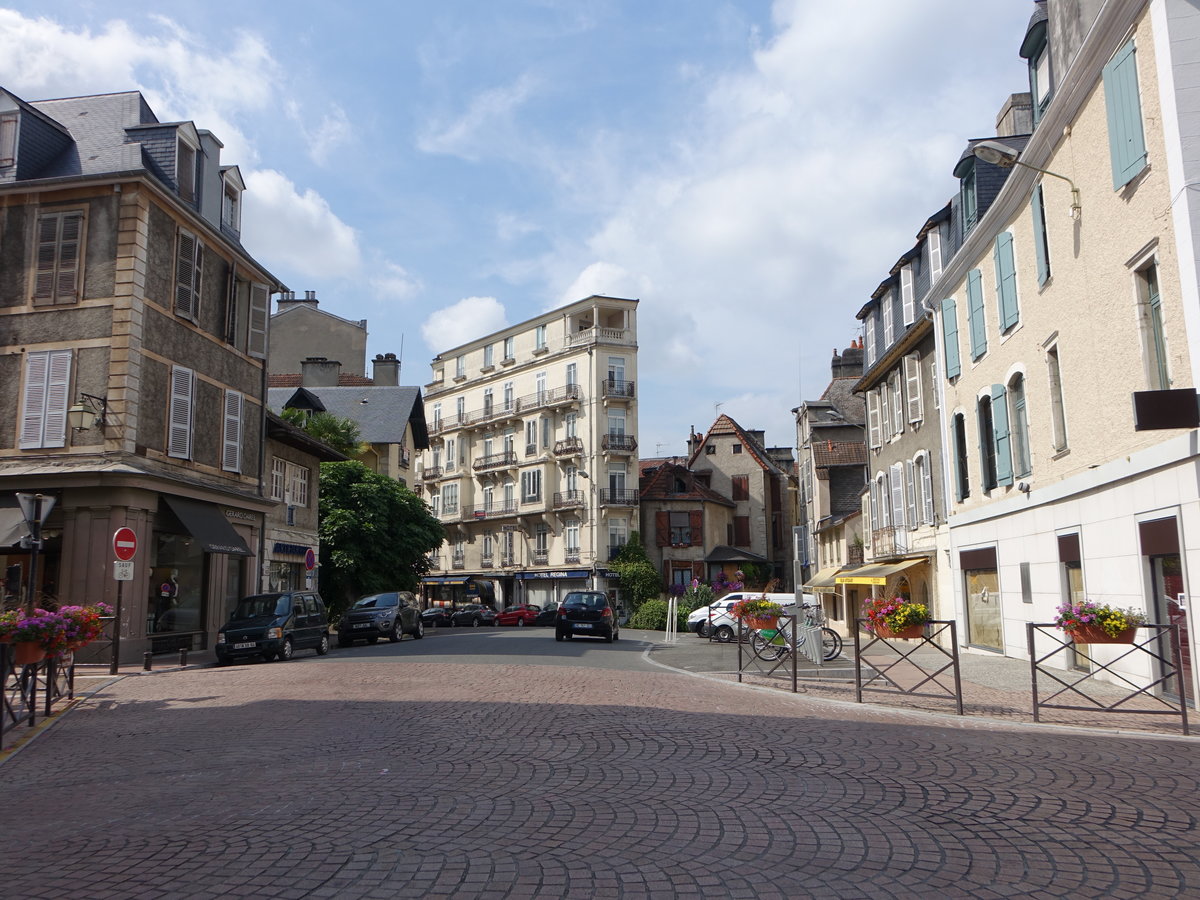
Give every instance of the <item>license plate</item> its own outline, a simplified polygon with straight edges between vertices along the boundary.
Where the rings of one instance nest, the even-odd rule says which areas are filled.
[[[248,642],[236,643],[233,648],[239,650],[246,649],[253,649],[257,647],[257,642],[250,641],[252,642]]]
[[[593,624],[588,623],[574,623],[572,627],[583,629],[591,629]]]
[[[353,628],[358,629],[370,628],[373,627],[373,623],[358,623],[353,625]]]

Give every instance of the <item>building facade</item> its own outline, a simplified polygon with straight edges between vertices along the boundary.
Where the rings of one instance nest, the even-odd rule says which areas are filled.
[[[339,361],[343,375],[365,376],[368,337],[367,320],[349,320],[320,309],[316,292],[309,290],[299,299],[293,291],[284,292],[278,299],[276,312],[271,315],[268,364],[270,375],[298,375],[305,360],[318,357]]]
[[[736,505],[733,501],[708,487],[679,459],[660,459],[651,461],[643,460],[640,503],[642,541],[648,556],[662,574],[664,590],[685,590],[695,579],[709,583],[716,575],[707,559],[709,549],[725,544]]]
[[[428,503],[447,529],[447,539],[423,585],[427,598],[442,601],[481,599],[500,607],[520,602],[543,604],[574,588],[617,589],[605,566],[638,525],[637,364],[636,300],[593,296],[437,355],[432,364],[432,379],[425,389],[425,414],[432,446],[423,454],[420,484]]]

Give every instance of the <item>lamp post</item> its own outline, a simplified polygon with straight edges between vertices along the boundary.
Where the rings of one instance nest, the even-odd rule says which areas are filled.
[[[30,535],[22,543],[26,543],[30,550],[30,568],[26,599],[26,615],[32,615],[35,608],[35,590],[38,554],[42,546],[42,526],[56,502],[57,497],[49,495],[17,492],[16,496],[26,522],[30,529]]]
[[[1072,202],[1070,213],[1072,219],[1080,218],[1081,211],[1079,190],[1070,178],[1024,162],[1020,160],[1018,151],[998,141],[984,140],[974,145],[971,149],[973,155],[986,163],[1004,168],[1011,168],[1018,165],[1046,175],[1066,181],[1070,187]]]
[[[591,534],[592,565],[591,570],[591,590],[598,590],[598,565],[597,524],[598,508],[595,501],[596,491],[590,475],[584,469],[577,469],[577,475],[587,481],[588,485],[590,501],[588,505],[589,527]]]

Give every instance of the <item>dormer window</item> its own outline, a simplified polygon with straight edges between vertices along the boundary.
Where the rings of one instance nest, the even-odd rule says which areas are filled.
[[[176,169],[176,179],[179,195],[185,201],[194,202],[196,198],[196,149],[182,139],[177,139]]]
[[[240,190],[233,184],[226,182],[223,195],[221,224],[225,227],[235,232],[240,232]]]
[[[18,112],[7,112],[0,115],[0,168],[8,167],[15,164],[18,124]]]
[[[976,170],[973,162],[969,162],[960,178],[960,208],[962,219],[962,230],[964,238],[974,227],[978,220],[978,208],[976,174]]]
[[[1049,105],[1053,92],[1050,49],[1048,43],[1048,18],[1045,4],[1038,4],[1020,49],[1020,56],[1028,61],[1030,91],[1032,100],[1033,121],[1036,126]]]

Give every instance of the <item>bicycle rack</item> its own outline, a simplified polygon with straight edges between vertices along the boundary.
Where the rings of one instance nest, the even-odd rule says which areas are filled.
[[[762,659],[750,649],[748,654],[743,651],[743,647],[748,647],[752,637],[752,630],[739,623],[736,638],[738,649],[738,682],[742,684],[744,671],[751,669],[751,674],[770,677],[790,660],[791,664],[791,692],[798,693],[798,671],[797,658],[798,654],[796,636],[798,628],[794,626],[789,629],[784,629],[785,619],[795,622],[797,616],[784,614],[779,616],[779,631],[787,636],[787,652],[783,652],[776,660],[771,661]],[[819,640],[816,647],[820,648]]]
[[[854,639],[855,685],[856,702],[863,703],[863,692],[890,693],[944,699],[948,697],[955,699],[958,716],[964,715],[962,691],[960,674],[956,623],[952,620],[932,620],[928,622],[917,644],[900,646],[892,639],[872,634],[871,638],[864,646],[861,641],[867,619],[859,618],[855,620]],[[863,674],[863,653],[878,644],[883,649],[896,653],[899,658],[879,667],[872,665],[874,673],[864,681]],[[926,648],[936,650],[948,659],[940,668],[925,667],[912,658],[914,654]],[[904,687],[887,674],[902,665],[906,666],[895,673],[898,678],[902,671],[911,678],[914,674],[922,677],[909,687]],[[934,640],[945,633],[948,627],[950,638],[950,651]],[[952,669],[953,688],[942,682],[940,676]],[[935,686],[940,692],[920,690],[927,685]],[[872,687],[877,682],[885,686]]]
[[[1183,735],[1189,735],[1186,697],[1183,688],[1184,671],[1178,625],[1153,623],[1137,626],[1150,632],[1149,636],[1129,644],[1106,644],[1096,645],[1125,651],[1107,662],[1101,662],[1051,623],[1027,623],[1027,638],[1031,668],[1033,711],[1034,722],[1040,722],[1040,709],[1054,709],[1122,714],[1163,715],[1180,716]],[[1150,657],[1151,665],[1158,664],[1158,677],[1141,687],[1124,674],[1113,668],[1116,662],[1143,652]],[[1042,666],[1043,662],[1071,647],[1077,654],[1098,667],[1086,673],[1065,666],[1051,670]],[[1133,688],[1130,692],[1110,703],[1097,699],[1079,689],[1078,685],[1088,681],[1113,689]],[[1174,677],[1181,688],[1178,706],[1159,694],[1152,693],[1154,688],[1166,685]],[[1038,675],[1042,675],[1062,686],[1044,699],[1039,696]],[[1057,646],[1039,657],[1034,649],[1037,634],[1048,636]],[[1058,698],[1073,693],[1090,705],[1077,705],[1051,702]],[[1155,708],[1140,709],[1125,706],[1138,697],[1155,701]],[[1104,672],[1118,680],[1101,682],[1094,677]],[[1160,649],[1164,638],[1168,639],[1169,650],[1165,655]],[[1070,682],[1065,676],[1077,676]],[[1168,707],[1161,710],[1157,705]]]

